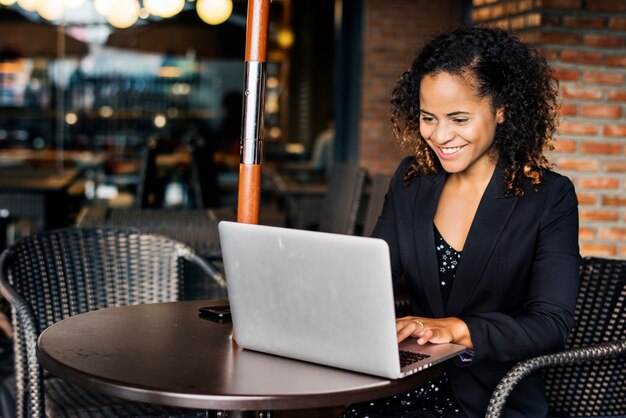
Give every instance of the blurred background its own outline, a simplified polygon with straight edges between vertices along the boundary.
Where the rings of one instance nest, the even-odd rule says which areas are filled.
[[[232,209],[236,207],[247,4],[245,0],[0,0],[0,216],[3,246],[35,230],[73,224],[84,207],[201,208]],[[572,178],[579,193],[581,220],[580,241],[583,255],[626,257],[626,52],[626,0],[318,0],[272,0],[270,7],[267,75],[264,111],[264,198],[277,213],[285,209],[272,182],[272,173],[286,170],[313,169],[322,180],[332,164],[339,162],[364,167],[369,178],[380,173],[391,174],[402,156],[392,141],[389,125],[389,97],[395,81],[408,66],[421,43],[435,33],[463,24],[493,25],[511,29],[523,39],[538,47],[551,63],[561,84],[563,118],[555,151],[550,154],[560,172]]]

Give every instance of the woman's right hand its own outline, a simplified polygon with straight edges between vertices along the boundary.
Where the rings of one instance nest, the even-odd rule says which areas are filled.
[[[473,346],[468,328],[465,322],[460,319],[455,317],[441,318],[428,318],[413,316],[406,316],[408,317],[397,318],[396,323],[398,343],[410,337],[416,337],[418,345],[423,345],[429,342],[437,344],[440,343],[455,343],[463,345],[471,349]]]

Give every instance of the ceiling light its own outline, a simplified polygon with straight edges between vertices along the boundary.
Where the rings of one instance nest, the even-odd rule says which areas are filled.
[[[109,0],[111,8],[107,17],[108,22],[113,26],[117,28],[126,28],[131,26],[138,20],[139,12],[139,4],[137,0]]]
[[[168,18],[173,16],[180,12],[184,8],[185,0],[144,0],[144,5],[147,10],[153,15],[159,16],[164,18]]]
[[[211,25],[217,25],[226,21],[230,16],[232,14],[233,4],[231,0],[197,0],[196,5],[196,11],[200,18],[205,22]]]
[[[23,9],[28,11],[33,12],[35,11],[37,6],[40,1],[41,0],[17,0],[17,4]]]

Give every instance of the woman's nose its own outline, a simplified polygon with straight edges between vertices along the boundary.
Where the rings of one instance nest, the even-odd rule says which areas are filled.
[[[430,139],[438,145],[442,145],[453,139],[454,135],[453,130],[448,127],[446,123],[438,123],[432,133]]]

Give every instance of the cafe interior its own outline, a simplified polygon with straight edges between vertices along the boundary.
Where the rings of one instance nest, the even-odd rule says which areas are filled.
[[[393,140],[389,123],[389,99],[394,83],[411,62],[418,46],[433,34],[459,25],[476,23],[504,27],[537,44],[557,66],[565,101],[561,113],[568,118],[553,156],[576,185],[581,206],[581,252],[597,285],[589,290],[585,304],[599,304],[579,322],[590,327],[620,317],[612,332],[570,342],[572,347],[621,340],[621,351],[601,366],[609,380],[621,382],[608,410],[626,414],[624,386],[626,249],[624,199],[625,121],[624,64],[607,64],[614,79],[587,81],[588,74],[604,71],[589,57],[601,48],[616,56],[626,42],[626,5],[624,1],[443,0],[434,2],[411,0],[0,0],[0,244],[2,272],[20,292],[3,291],[0,304],[0,417],[59,416],[254,416],[326,418],[339,414],[345,399],[365,400],[381,382],[349,382],[344,396],[299,395],[247,402],[240,393],[228,394],[209,384],[178,398],[161,388],[151,395],[142,382],[133,388],[81,372],[67,374],[69,383],[56,376],[57,362],[33,345],[41,332],[50,325],[80,313],[119,306],[180,301],[228,301],[217,224],[223,220],[369,237],[379,215],[392,173],[404,154]],[[596,384],[593,369],[569,366],[566,382],[556,367],[547,374],[555,396],[589,397]],[[256,183],[248,186],[241,171],[246,155],[241,143],[252,113],[260,174]],[[263,72],[256,80],[248,75],[255,48],[262,49]],[[229,350],[220,361],[229,363],[211,380],[235,379]],[[585,115],[585,109],[604,104],[620,108],[616,117],[599,112]],[[394,303],[398,312],[410,309],[400,287]],[[596,32],[596,42],[577,43],[589,28]],[[601,35],[621,40],[601,47]],[[108,283],[92,294],[90,281]],[[148,275],[169,277],[144,284]],[[567,57],[565,52],[578,50],[577,58]],[[614,301],[611,307],[591,298]],[[571,78],[580,67],[580,80]],[[605,148],[591,147],[602,140]]]

